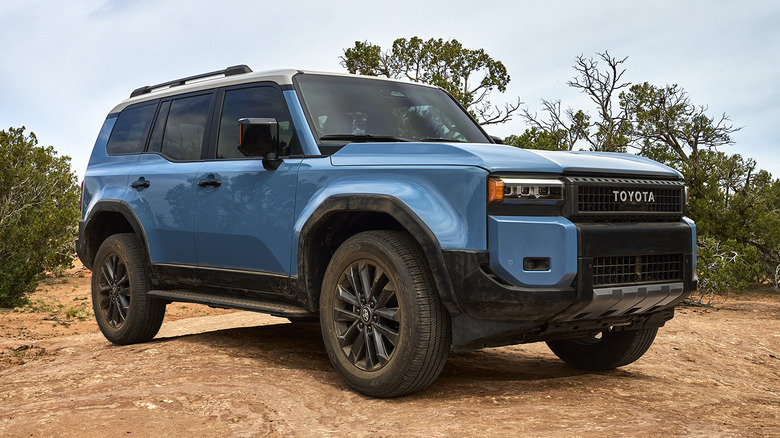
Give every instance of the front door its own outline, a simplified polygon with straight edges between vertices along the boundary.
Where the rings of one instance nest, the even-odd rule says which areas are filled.
[[[292,232],[296,189],[297,173],[302,158],[289,158],[299,147],[281,90],[275,85],[255,85],[226,89],[223,94],[216,112],[220,117],[217,127],[216,143],[212,148],[209,159],[200,165],[196,177],[196,203],[194,217],[194,235],[199,267],[204,274],[208,271],[211,285],[247,289],[263,289],[262,281],[250,288],[246,281],[247,275],[288,276],[291,271]],[[275,118],[279,125],[279,135],[282,146],[280,157],[284,158],[283,164],[276,170],[264,170],[261,157],[245,157],[238,149],[238,123],[239,118]]]

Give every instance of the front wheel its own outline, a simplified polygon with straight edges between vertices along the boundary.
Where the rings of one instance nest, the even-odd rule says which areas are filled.
[[[551,341],[546,342],[548,346],[556,356],[574,368],[590,371],[602,371],[612,369],[629,364],[639,359],[651,347],[657,332],[657,328],[649,329],[616,331],[612,329],[594,333],[590,336],[582,338]]]
[[[93,266],[92,283],[92,298],[94,314],[101,331],[108,340],[114,344],[123,345],[151,340],[157,333],[163,321],[166,303],[147,295],[150,285],[146,269],[141,245],[136,236],[132,234],[116,234],[108,237],[99,248]]]
[[[355,235],[342,244],[331,259],[324,278],[320,302],[320,321],[325,347],[332,363],[346,384],[362,394],[374,397],[392,397],[413,393],[431,385],[443,368],[450,345],[449,315],[442,305],[432,280],[426,260],[421,250],[408,234],[395,231],[370,231]]]

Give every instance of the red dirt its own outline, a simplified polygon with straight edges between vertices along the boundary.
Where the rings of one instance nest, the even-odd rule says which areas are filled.
[[[100,335],[90,313],[88,272],[71,272],[69,276],[46,281],[34,295],[28,312],[0,309],[0,436],[346,436],[651,436],[780,436],[780,302],[770,297],[757,301],[731,299],[715,308],[683,308],[660,332],[649,352],[634,364],[609,372],[581,372],[568,367],[541,344],[504,347],[451,356],[442,375],[432,387],[413,396],[388,400],[369,399],[346,389],[333,370],[323,349],[317,324],[290,324],[285,320],[264,315],[212,309],[188,304],[170,304],[163,327],[154,342],[121,347],[111,345]]]

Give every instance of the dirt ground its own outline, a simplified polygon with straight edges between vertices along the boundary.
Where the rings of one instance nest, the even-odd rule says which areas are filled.
[[[175,303],[169,306],[161,332],[152,343],[120,347],[109,344],[98,331],[91,312],[88,271],[72,270],[65,276],[45,281],[33,296],[31,304],[20,309],[0,309],[0,437],[189,436],[351,436],[362,437],[419,436],[595,436],[695,436],[780,436],[780,301],[775,293],[751,294],[708,308],[684,308],[661,330],[651,350],[636,363],[611,372],[581,372],[564,365],[542,344],[503,347],[450,356],[443,373],[431,388],[410,397],[387,400],[369,399],[346,389],[330,366],[316,324],[295,324],[270,316]]]

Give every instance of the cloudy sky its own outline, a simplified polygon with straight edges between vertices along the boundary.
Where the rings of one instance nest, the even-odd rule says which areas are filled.
[[[564,106],[584,107],[586,99],[565,85],[574,73],[571,67],[577,55],[593,56],[604,49],[617,57],[627,56],[625,80],[660,85],[676,83],[688,91],[694,104],[706,104],[712,117],[725,113],[743,130],[734,135],[737,144],[724,150],[757,159],[759,167],[780,175],[780,1],[616,1],[421,1],[255,1],[141,0],[0,1],[0,129],[24,126],[37,134],[39,141],[72,158],[75,171],[83,175],[97,133],[108,111],[137,87],[245,63],[256,71],[287,67],[342,72],[338,57],[357,40],[367,40],[385,47],[398,37],[458,39],[466,48],[481,48],[505,64],[512,78],[506,94],[494,96],[494,102],[513,101],[519,96],[533,111],[539,108],[539,99],[562,99]],[[518,119],[488,129],[491,134],[503,136],[524,131],[524,123]]]

